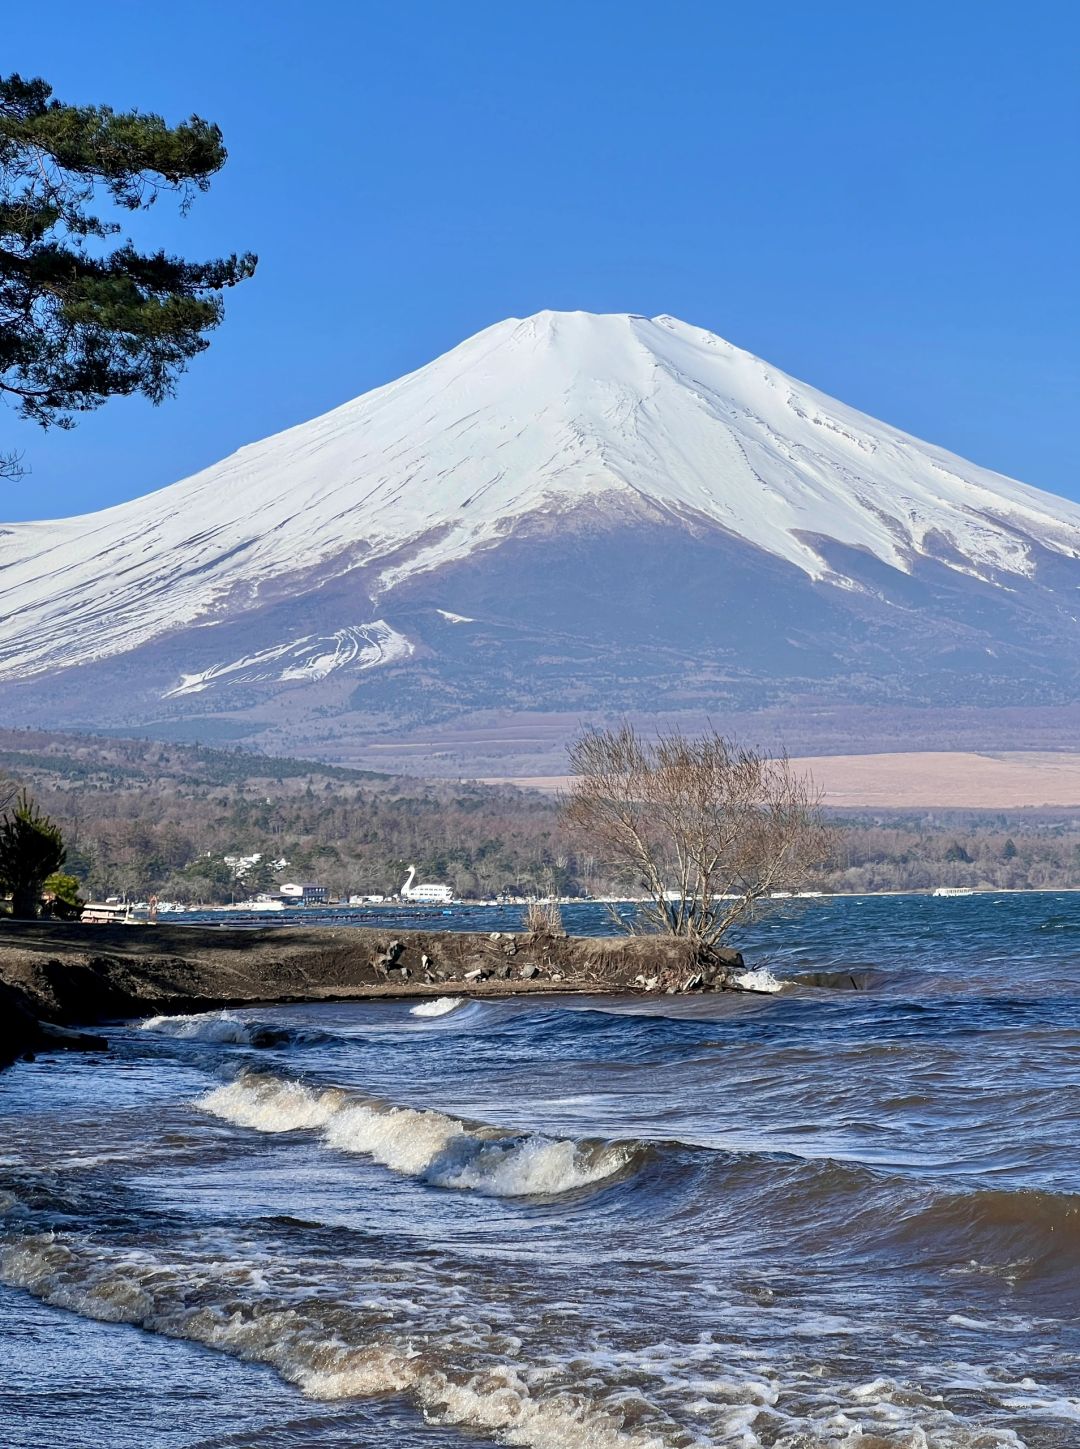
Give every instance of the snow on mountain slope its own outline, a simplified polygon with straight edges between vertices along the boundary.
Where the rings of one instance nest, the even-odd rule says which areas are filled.
[[[183,675],[179,685],[165,693],[165,699],[200,693],[220,683],[316,682],[337,670],[351,666],[360,672],[413,654],[413,644],[380,619],[369,624],[344,628],[329,636],[306,636],[200,672]]]
[[[907,573],[920,553],[992,583],[1034,572],[1034,545],[1074,558],[1080,556],[1080,507],[983,469],[850,409],[702,329],[669,318],[548,312],[495,324],[419,370],[309,422],[247,447],[193,477],[129,503],[75,519],[9,526],[0,533],[0,679],[14,679],[118,654],[181,627],[233,621],[262,603],[363,568],[367,593],[377,601],[404,580],[499,542],[524,518],[561,518],[580,503],[620,516],[657,509],[690,525],[705,518],[826,584],[862,589],[826,562],[820,538],[854,546]],[[383,645],[352,615],[321,635],[292,639],[216,667],[248,677],[307,678],[345,658],[370,665]],[[180,693],[201,689],[201,674],[181,683]]]

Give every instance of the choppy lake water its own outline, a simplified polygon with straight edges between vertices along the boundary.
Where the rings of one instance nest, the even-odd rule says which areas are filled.
[[[9,1449],[351,1449],[355,1446],[448,1449],[503,1443],[557,1449],[716,1445],[851,1449],[1071,1449],[1080,1443],[1080,1224],[1077,1165],[1080,1130],[1080,896],[830,900],[756,926],[738,944],[782,979],[810,969],[875,969],[873,990],[846,992],[796,987],[768,996],[581,998],[369,1003],[278,1007],[116,1026],[111,1056],[45,1058],[0,1075],[0,1441]],[[587,910],[572,926],[599,929],[600,912]]]

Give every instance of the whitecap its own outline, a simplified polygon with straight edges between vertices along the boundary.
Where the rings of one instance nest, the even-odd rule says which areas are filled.
[[[744,990],[759,993],[776,993],[782,991],[785,983],[767,969],[763,968],[744,972],[734,978],[736,984]]]
[[[233,1082],[211,1091],[197,1101],[197,1105],[209,1113],[239,1125],[266,1132],[286,1132],[324,1126],[339,1108],[342,1094],[328,1091],[317,1093],[298,1082],[246,1074]]]
[[[212,1091],[195,1102],[202,1110],[240,1126],[274,1134],[308,1129],[320,1131],[327,1145],[337,1150],[367,1156],[389,1169],[436,1186],[505,1197],[558,1195],[610,1179],[630,1166],[642,1151],[640,1143],[579,1141],[531,1133],[517,1134],[497,1128],[470,1125],[437,1110],[406,1107],[354,1096],[336,1088],[315,1090],[298,1081],[248,1074]]]
[[[227,1011],[215,1013],[176,1015],[160,1015],[149,1018],[139,1023],[139,1029],[178,1039],[203,1041],[222,1044],[251,1044],[253,1026]]]
[[[467,1134],[449,1140],[442,1153],[428,1165],[422,1176],[432,1185],[476,1191],[497,1196],[555,1196],[597,1183],[620,1173],[634,1159],[634,1144],[604,1144],[597,1146],[535,1135],[518,1138],[486,1140]]]
[[[440,997],[434,1000],[422,1002],[410,1008],[410,1014],[419,1017],[437,1017],[450,1013],[465,1004],[465,998],[459,997]]]
[[[90,1241],[47,1233],[0,1243],[0,1281],[93,1320],[137,1325],[146,1331],[192,1342],[270,1367],[312,1399],[325,1401],[404,1394],[429,1423],[453,1426],[525,1449],[662,1449],[704,1443],[666,1416],[665,1406],[626,1383],[627,1355],[588,1350],[541,1365],[506,1360],[506,1336],[472,1331],[455,1280],[451,1321],[439,1325],[434,1344],[430,1327],[413,1332],[399,1302],[378,1294],[362,1304],[335,1304],[316,1292],[277,1294],[251,1259],[166,1258],[145,1248],[110,1250]],[[960,1449],[1021,1448],[1014,1430],[961,1423],[937,1394],[930,1397],[918,1386],[880,1378],[819,1395],[808,1417],[793,1417],[779,1409],[785,1386],[780,1380],[713,1371],[711,1342],[670,1347],[660,1342],[629,1356],[629,1367],[667,1377],[673,1367],[684,1388],[701,1394],[692,1411],[719,1415],[708,1443],[759,1444],[754,1425],[762,1408],[770,1409],[768,1442],[848,1449],[870,1443]],[[1076,1403],[1027,1378],[1014,1385],[989,1379],[1003,1406],[1054,1420],[1076,1418]],[[604,1365],[613,1365],[623,1384],[616,1394]],[[711,1369],[706,1379],[697,1379],[698,1363]]]
[[[513,1365],[495,1362],[451,1372],[411,1345],[382,1335],[376,1341],[351,1342],[338,1331],[329,1336],[318,1313],[310,1315],[303,1301],[294,1305],[235,1296],[235,1289],[251,1289],[250,1273],[238,1263],[229,1274],[232,1291],[225,1302],[212,1291],[220,1276],[204,1264],[164,1263],[142,1252],[123,1258],[71,1245],[48,1234],[0,1247],[0,1281],[28,1290],[47,1302],[99,1321],[135,1324],[148,1331],[195,1342],[243,1359],[264,1363],[311,1398],[326,1401],[406,1392],[429,1421],[494,1435],[503,1442],[531,1449],[575,1449],[586,1442],[594,1449],[666,1449],[666,1440],[646,1427],[628,1424],[617,1406],[602,1406],[585,1390],[539,1393]],[[191,1284],[199,1285],[200,1308],[191,1310]]]

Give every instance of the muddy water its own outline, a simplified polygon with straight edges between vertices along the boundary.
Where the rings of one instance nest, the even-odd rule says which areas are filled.
[[[111,1058],[41,1060],[0,1077],[0,1441],[14,1449],[411,1446],[678,1446],[1063,1449],[1080,1444],[1080,1222],[1076,1158],[1080,1127],[1080,898],[1047,896],[837,901],[753,928],[741,945],[784,989],[753,997],[467,1000],[282,1007],[116,1026]],[[814,971],[873,983],[859,992],[790,983]]]

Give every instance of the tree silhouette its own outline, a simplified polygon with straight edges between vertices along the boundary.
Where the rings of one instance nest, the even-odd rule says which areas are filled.
[[[48,816],[41,813],[24,789],[13,806],[0,817],[0,884],[11,894],[11,915],[21,918],[35,918],[38,914],[44,882],[65,863],[66,853],[61,832]]]
[[[208,346],[208,335],[223,319],[222,290],[253,275],[257,258],[249,254],[193,263],[161,251],[142,252],[129,239],[109,247],[121,229],[119,221],[98,214],[100,202],[128,213],[146,210],[165,192],[177,195],[184,212],[228,157],[218,127],[196,116],[171,127],[158,115],[60,103],[45,80],[0,76],[0,392],[23,417],[47,426],[73,427],[73,414],[94,409],[113,396],[142,394],[156,404],[172,393],[189,360]],[[17,477],[24,471],[19,452],[7,452],[0,461],[0,474]]]

